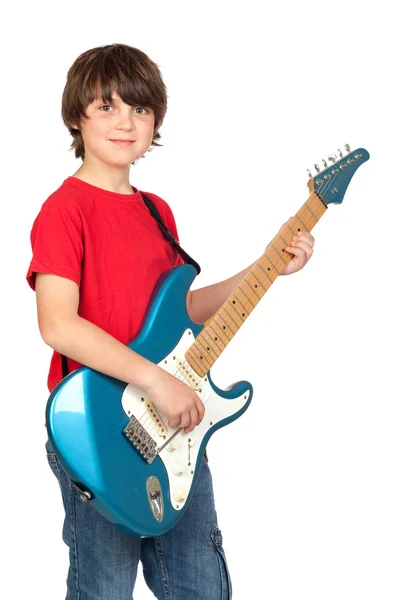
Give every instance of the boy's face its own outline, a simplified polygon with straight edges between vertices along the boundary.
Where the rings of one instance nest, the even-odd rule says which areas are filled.
[[[100,98],[89,104],[85,112],[88,119],[82,119],[79,128],[83,138],[85,149],[85,162],[100,163],[115,167],[127,167],[146,152],[150,146],[153,138],[155,118],[154,112],[152,109],[139,106],[133,107],[123,102],[116,92],[112,92],[112,104],[105,104]],[[73,127],[77,128],[74,123]]]

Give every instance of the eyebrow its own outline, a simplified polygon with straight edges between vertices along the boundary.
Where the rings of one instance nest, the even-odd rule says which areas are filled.
[[[112,96],[111,99],[111,101],[116,102],[123,102],[121,98],[117,98],[116,96]],[[103,102],[103,99],[100,97],[95,100],[95,102]],[[132,106],[136,106],[141,107],[147,107],[143,104],[136,104]]]
[[[103,100],[102,96],[100,96],[94,99],[95,102],[103,102]],[[112,96],[111,99],[112,101],[119,102],[120,100],[121,99],[114,96]]]

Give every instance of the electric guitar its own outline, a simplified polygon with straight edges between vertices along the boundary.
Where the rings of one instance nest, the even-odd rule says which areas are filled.
[[[316,164],[317,175],[313,176],[309,170],[309,197],[297,213],[276,236],[236,289],[210,320],[204,325],[192,322],[186,310],[186,296],[196,274],[194,266],[186,264],[168,270],[160,278],[155,288],[140,331],[129,347],[193,388],[204,403],[206,413],[201,423],[187,435],[182,429],[168,427],[166,418],[140,389],[86,367],[79,368],[64,378],[51,393],[46,407],[46,422],[50,440],[62,465],[79,490],[83,500],[87,500],[107,519],[126,532],[138,536],[158,536],[169,530],[182,516],[189,503],[207,442],[218,429],[237,419],[249,407],[253,393],[251,383],[241,381],[222,391],[213,382],[210,375],[211,367],[292,257],[285,249],[299,231],[311,231],[331,203],[341,203],[350,181],[358,167],[370,158],[365,148],[353,151],[346,145],[347,156],[338,150],[339,156],[329,155],[330,166],[324,159],[322,171]]]

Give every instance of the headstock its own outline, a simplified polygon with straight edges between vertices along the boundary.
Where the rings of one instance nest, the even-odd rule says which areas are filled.
[[[311,192],[315,192],[326,205],[332,203],[341,204],[350,181],[355,172],[361,164],[367,161],[370,157],[369,153],[364,149],[360,148],[350,153],[349,144],[345,144],[345,149],[348,154],[344,155],[340,149],[337,150],[338,155],[333,153],[328,156],[328,162],[322,158],[323,170],[316,164],[314,165],[318,175],[313,176],[307,169],[309,176],[308,186]]]

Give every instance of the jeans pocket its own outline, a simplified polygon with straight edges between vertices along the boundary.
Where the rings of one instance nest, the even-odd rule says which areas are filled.
[[[232,585],[230,575],[224,550],[222,544],[222,534],[218,526],[213,529],[211,533],[211,537],[216,553],[219,563],[220,572],[221,578],[221,600],[230,600],[232,597]]]
[[[50,442],[48,440],[45,445],[46,449],[46,453],[48,462],[51,469],[57,478],[63,494],[67,494],[69,490],[72,492],[73,496],[81,501],[87,502],[90,497],[87,493],[82,490],[71,480],[62,466],[59,461]]]
[[[55,476],[56,476],[59,481],[60,478],[60,472],[58,460],[51,445],[50,446],[50,442],[46,442],[46,446],[45,444],[47,459],[48,463]]]

